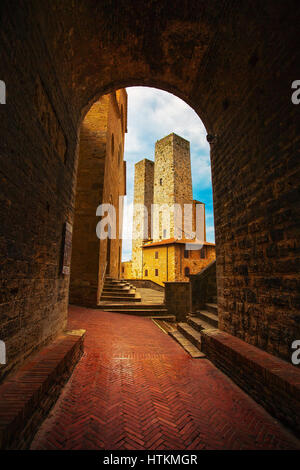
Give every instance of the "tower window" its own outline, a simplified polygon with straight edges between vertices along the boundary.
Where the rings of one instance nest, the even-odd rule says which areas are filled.
[[[167,231],[165,228],[163,231],[163,236],[165,239],[167,235]]]
[[[162,178],[160,178],[160,186],[162,186]]]
[[[155,276],[158,276],[158,269],[155,269]]]
[[[149,276],[148,275],[148,270],[146,268],[145,273],[145,277]]]
[[[184,250],[184,258],[188,259],[189,257],[189,250]]]
[[[155,259],[158,259],[158,251],[156,251],[155,254]]]
[[[188,276],[190,273],[190,268],[189,267],[185,267],[184,272],[185,276]]]

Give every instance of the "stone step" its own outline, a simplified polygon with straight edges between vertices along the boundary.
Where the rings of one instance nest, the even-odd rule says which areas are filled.
[[[201,330],[205,329],[209,329],[214,328],[212,325],[199,318],[195,316],[188,316],[187,319],[187,323],[192,327],[198,331],[201,332]]]
[[[210,325],[215,328],[218,328],[218,316],[211,312],[206,310],[199,310],[201,311],[197,311],[197,317]]]
[[[205,308],[207,311],[216,315],[218,315],[218,308],[217,304],[213,303],[206,303]]]
[[[179,323],[178,322],[177,328],[178,326],[178,331],[181,333],[192,343],[201,351],[201,337],[200,332],[187,323],[183,322]]]
[[[102,293],[127,293],[131,291],[135,292],[135,290],[130,288],[130,287],[116,288],[108,287],[104,287],[102,291]]]
[[[102,292],[101,298],[103,296],[105,296],[124,297],[124,299],[128,297],[134,297],[137,295],[135,291],[127,290],[129,291],[114,292],[116,291],[106,291]]]
[[[170,331],[169,334],[172,338],[176,340],[189,355],[193,358],[205,358],[206,356],[192,343],[179,331],[174,331]]]
[[[118,303],[108,302],[100,302],[97,307],[98,308],[104,310],[109,309],[113,309],[116,307],[119,309],[133,309],[154,310],[163,312],[167,312],[168,311],[165,306],[164,304],[143,304],[139,303],[135,305],[132,301],[130,304],[124,301],[121,305],[118,301]]]
[[[167,334],[171,331],[175,331],[176,330],[176,326],[175,320],[176,322],[176,318],[174,315],[174,319],[169,319],[170,316],[162,317],[164,316],[160,317],[153,317],[151,318],[153,323],[161,330],[166,334]]]
[[[102,295],[101,296],[101,303],[102,301],[109,302],[141,302],[141,297],[138,297],[137,293],[131,296],[129,294],[125,295],[108,295],[104,294]]]
[[[155,318],[153,319],[164,321],[173,323],[176,322],[176,316],[174,315],[165,315],[158,313],[159,314],[149,315],[143,315],[144,318],[151,318],[149,319]]]
[[[105,282],[103,287],[106,288],[117,288],[130,287],[134,287],[132,286],[128,283],[109,283]]]
[[[132,315],[136,315],[151,318],[153,317],[158,318],[162,318],[166,319],[167,318],[173,321],[177,318],[173,315],[168,315],[168,312],[166,311],[150,310],[146,310],[138,308],[134,309],[118,308],[117,307],[111,308],[107,308],[103,307],[103,311],[107,312],[125,314]]]
[[[202,326],[202,322],[198,317],[192,316],[187,316],[187,323],[192,327],[198,331],[200,332],[203,328]]]

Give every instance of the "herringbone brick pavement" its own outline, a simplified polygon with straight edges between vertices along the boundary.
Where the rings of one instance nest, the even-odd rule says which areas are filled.
[[[53,410],[36,435],[31,449],[104,449],[108,450],[127,449],[175,449],[290,449],[299,448],[299,441],[240,389],[226,376],[207,360],[195,360],[185,353],[177,343],[164,333],[148,319],[75,307],[70,309],[69,328],[74,329],[83,328],[87,330],[84,354]]]

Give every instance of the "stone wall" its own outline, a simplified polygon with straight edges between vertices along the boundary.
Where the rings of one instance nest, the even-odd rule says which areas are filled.
[[[75,209],[75,213],[73,233],[70,290],[70,303],[82,305],[95,305],[97,298],[98,287],[99,257],[100,242],[96,234],[96,226],[98,222],[96,210],[103,198],[104,174],[106,155],[108,116],[110,105],[110,95],[105,95],[91,107],[82,124],[80,134],[80,144]]]
[[[105,95],[91,107],[84,120],[81,127],[78,171],[76,193],[70,289],[70,303],[95,306],[101,294],[105,266],[107,266],[107,273],[114,277],[119,278],[120,270],[122,243],[120,236],[120,224],[122,225],[123,214],[120,205],[119,196],[125,195],[126,185],[126,168],[123,160],[125,127],[127,111],[127,94],[125,90],[119,90],[115,93]],[[115,209],[116,223],[116,237],[109,242],[105,240],[99,240],[96,233],[96,227],[99,219],[96,215],[97,206],[102,203],[112,204]]]
[[[188,258],[186,258],[184,254],[185,250],[185,244],[176,244],[175,257],[174,270],[175,268],[175,277],[176,281],[188,281],[190,275],[186,275],[185,271],[187,267],[189,270],[189,274],[196,274],[206,267],[209,264],[216,259],[216,248],[214,244],[207,244],[203,247],[205,256],[206,257],[202,258],[202,250],[188,250]]]
[[[108,238],[100,242],[99,278],[98,289],[98,301],[99,301],[103,285],[104,273],[105,265],[107,274],[117,279],[120,277],[121,269],[122,244],[123,202],[122,198],[126,193],[126,163],[123,159],[124,155],[125,136],[127,119],[127,94],[126,90],[122,89],[114,93],[110,94],[110,105],[108,117],[106,157],[104,173],[104,183],[102,203],[112,204],[115,209],[116,221],[116,237],[108,241]]]
[[[176,316],[176,320],[180,322],[185,321],[187,314],[191,312],[191,299],[190,282],[165,282],[165,303],[169,314]]]
[[[126,261],[121,263],[121,276],[119,276],[123,279],[131,279],[133,278],[132,269],[132,261]]]
[[[195,313],[196,312],[204,307],[207,302],[211,302],[215,303],[217,300],[216,272],[216,261],[212,261],[208,266],[198,273],[190,276],[191,290],[191,312]]]
[[[160,292],[164,292],[164,286],[163,286],[152,280],[140,279],[126,279],[134,286],[140,288],[147,288],[159,291]]]
[[[235,382],[273,415],[295,431],[300,437],[300,422],[299,415],[300,403],[299,399],[300,385],[300,370],[296,370],[294,366],[255,347],[225,332],[219,330],[209,329],[201,331],[201,349],[213,363],[228,375]]]

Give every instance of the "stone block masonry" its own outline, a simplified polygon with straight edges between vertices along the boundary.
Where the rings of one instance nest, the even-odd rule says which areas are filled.
[[[169,313],[176,315],[176,320],[180,322],[185,321],[186,317],[191,311],[191,287],[189,282],[165,282],[165,303]]]
[[[154,170],[154,162],[147,159],[145,159],[135,164],[134,189],[134,205],[132,243],[132,261],[131,266],[133,278],[143,278],[142,255],[142,243],[149,238],[151,233],[151,206],[153,203],[153,192]],[[147,217],[143,210],[144,206],[147,210]]]

